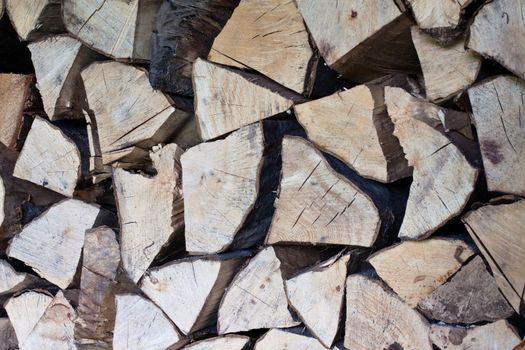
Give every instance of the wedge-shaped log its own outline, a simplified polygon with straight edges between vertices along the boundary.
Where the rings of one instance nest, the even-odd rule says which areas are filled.
[[[157,172],[154,176],[132,173],[120,168],[114,169],[113,178],[121,229],[120,236],[122,263],[123,268],[135,283],[139,280],[163,246],[183,233],[184,222],[182,190],[180,184],[182,175],[181,171],[180,158],[183,150],[174,144],[169,144],[151,151],[150,157]]]
[[[383,249],[368,259],[380,277],[411,307],[416,307],[419,301],[429,295],[459,269],[466,260],[475,253],[470,247],[460,240],[440,238],[436,238],[415,242],[408,241]]]
[[[25,288],[31,284],[36,278],[29,274],[21,272],[17,272],[6,260],[0,260],[0,295],[4,295],[13,293],[21,290]]]
[[[0,320],[0,349],[5,350],[18,349],[18,341],[13,327],[8,317],[2,317]],[[0,8],[0,19],[2,14],[2,9]],[[0,1],[0,7],[3,7],[2,1]]]
[[[288,331],[279,329],[271,329],[259,339],[255,345],[254,350],[290,349],[293,349],[324,350],[326,349],[317,339]]]
[[[246,336],[236,335],[226,335],[195,342],[183,348],[186,350],[245,350],[250,341],[250,338]]]
[[[5,0],[6,10],[11,22],[19,37],[23,41],[33,41],[47,34],[64,32],[65,29],[61,19],[61,0]]]
[[[403,239],[421,239],[427,237],[449,220],[461,213],[473,192],[478,174],[478,170],[473,167],[462,152],[453,141],[434,126],[441,121],[440,115],[449,113],[442,108],[412,96],[400,88],[386,87],[385,96],[388,112],[394,123],[394,135],[398,138],[408,160],[409,165],[413,167],[413,182],[411,186],[405,216],[398,236]]]

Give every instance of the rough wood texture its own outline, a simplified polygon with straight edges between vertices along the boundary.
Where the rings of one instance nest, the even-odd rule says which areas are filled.
[[[525,81],[511,76],[499,76],[468,89],[468,93],[473,112],[473,120],[475,124],[479,140],[487,184],[489,191],[493,191],[525,195],[525,177],[515,175],[522,172],[525,167],[525,121],[522,125],[521,117],[525,112]]]
[[[296,326],[300,323],[295,321],[289,311],[283,280],[280,269],[281,265],[273,247],[267,247],[257,254],[239,273],[232,281],[221,302],[218,314],[217,330],[219,334],[265,328],[283,328]]]
[[[231,245],[235,237],[255,203],[259,189],[259,178],[263,163],[264,137],[261,125],[253,124],[237,131],[225,139],[209,143],[203,143],[188,150],[181,158],[183,173],[183,186],[185,209],[184,215],[185,223],[186,250],[191,253],[211,253],[224,251]]]
[[[359,350],[376,349],[432,350],[432,346],[428,338],[429,326],[425,319],[391,292],[387,291],[380,283],[362,275],[351,275],[347,278],[346,287],[346,319],[344,344],[346,348]]]
[[[373,245],[378,235],[381,224],[380,215],[372,200],[354,184],[333,170],[321,154],[307,141],[298,137],[286,136],[283,140],[282,158],[283,166],[279,193],[274,205],[276,209],[267,238],[267,244],[298,242],[312,244],[336,244],[362,246],[368,247]]]
[[[13,176],[42,186],[68,197],[72,197],[78,182],[80,175],[81,155],[75,143],[63,133],[61,129],[55,126],[43,118],[36,117],[33,122],[17,161],[14,169]]]
[[[465,43],[463,38],[457,40],[446,46],[443,46],[438,43],[430,36],[421,32],[417,26],[412,26],[412,39],[417,52],[424,78],[426,97],[432,101],[440,101],[445,100],[459,93],[470,85],[475,81],[481,66],[481,56],[474,52],[464,48]],[[456,3],[449,0],[447,3]]]
[[[29,105],[32,93],[31,89],[34,79],[34,75],[0,74],[0,143],[12,149],[16,147],[19,136],[23,125],[23,112]]]
[[[468,47],[486,57],[496,61],[515,74],[525,80],[525,66],[523,63],[525,60],[525,41],[521,40],[525,34],[525,8],[521,0],[503,0],[487,2],[479,11],[476,15],[470,29],[470,34],[467,43]]]
[[[18,349],[18,342],[15,331],[11,324],[8,317],[2,317],[0,320],[0,350],[14,350]],[[0,0],[0,16],[1,18],[3,4]]]
[[[310,46],[308,34],[302,18],[294,2],[285,0],[242,0],[220,33],[215,39],[208,58],[211,61],[241,68],[247,68],[257,71],[284,86],[298,93],[311,91],[313,80],[311,69],[316,67],[317,61]]]
[[[283,112],[290,109],[295,101],[301,101],[300,95],[296,95],[272,82],[258,76],[218,65],[198,58],[193,65],[193,79],[195,94],[195,111],[200,135],[205,141],[225,134],[236,129]]]
[[[249,337],[237,335],[228,335],[224,336],[220,336],[196,342],[184,347],[185,350],[244,350],[250,341]]]
[[[20,260],[35,270],[39,275],[63,289],[67,288],[72,281],[75,274],[83,245],[85,230],[92,228],[100,212],[100,207],[74,199],[66,199],[54,205],[41,215],[29,223],[11,242],[6,255]]]
[[[412,96],[402,89],[387,87],[384,92],[388,111],[395,125],[394,134],[399,140],[410,166],[414,168],[411,188],[404,220],[400,229],[399,237],[405,239],[421,239],[427,237],[449,220],[462,212],[473,192],[478,174],[478,170],[471,165],[465,156],[447,135],[433,126],[441,121],[439,115],[448,112],[442,108]]]
[[[398,71],[409,72],[416,72],[418,68],[417,56],[410,38],[410,28],[411,22],[408,16],[400,12],[394,1],[373,0],[369,1],[335,1],[297,0],[297,5],[316,44],[322,56],[330,67],[342,74],[349,80],[363,82]]]
[[[32,41],[37,39],[46,34],[63,32],[65,29],[62,22],[60,11],[61,0],[5,0],[6,4],[6,9],[12,24],[18,35],[22,41]]]
[[[461,240],[435,238],[421,241],[408,241],[384,249],[374,254],[369,261],[383,280],[411,307],[416,307],[419,301],[431,294],[435,289],[442,284],[461,267],[464,262],[475,252]]]
[[[129,172],[123,169],[116,168],[113,172],[113,178],[121,230],[120,235],[122,266],[132,280],[136,282],[140,279],[162,247],[183,233],[184,221],[184,210],[181,185],[181,171],[180,158],[183,151],[175,144],[170,144],[160,148],[155,149],[149,154],[157,173],[153,176]]]
[[[286,349],[297,349],[320,350],[327,350],[317,339],[299,334],[278,329],[271,329],[259,339],[255,345],[254,350],[263,350]]]
[[[2,225],[5,217],[5,203],[6,191],[3,179],[0,173],[0,226]]]
[[[21,290],[28,286],[34,280],[33,276],[26,273],[21,272],[17,272],[6,260],[0,260],[0,295],[4,295],[13,293]]]

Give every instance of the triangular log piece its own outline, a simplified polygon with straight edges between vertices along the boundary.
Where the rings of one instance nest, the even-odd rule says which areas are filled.
[[[79,38],[83,43],[107,56],[118,60],[149,61],[151,56],[151,36],[154,26],[154,19],[162,0],[128,0],[124,1],[114,0],[79,2],[75,0],[62,0],[62,13],[64,25],[71,34]]]
[[[472,117],[476,127],[489,191],[511,193],[525,196],[525,176],[516,176],[525,170],[525,121],[521,121],[522,115],[525,119],[525,81],[511,76],[499,76],[468,89],[469,98],[473,113]]]
[[[195,110],[200,136],[205,140],[212,139],[247,125],[289,110],[296,101],[303,101],[300,95],[296,94],[261,76],[218,65],[198,58],[193,64],[193,78],[195,98]]]
[[[365,82],[397,71],[408,72],[416,72],[418,68],[417,56],[410,38],[410,29],[411,21],[408,16],[400,11],[394,1],[371,0],[366,2],[338,1],[298,0],[297,5],[316,44],[322,56],[330,67],[342,74],[349,80],[360,82]]]
[[[21,232],[13,238],[7,250],[7,256],[23,261],[27,265],[33,268],[39,275],[63,289],[67,288],[74,278],[84,242],[84,235],[86,230],[92,228],[101,211],[99,207],[74,199],[68,199],[55,204],[46,211],[23,228]]]
[[[23,41],[33,41],[47,34],[64,32],[65,30],[61,17],[61,0],[4,0],[6,5],[6,10],[11,22],[19,37]]]
[[[379,213],[371,199],[354,184],[332,169],[320,152],[316,150],[312,144],[302,138],[293,136],[286,136],[283,140],[282,156],[283,164],[279,194],[274,205],[276,209],[267,238],[267,244],[298,242],[312,244],[337,244],[369,247],[373,245],[379,233],[381,222]]]
[[[143,292],[164,311],[167,315],[184,334],[192,333],[215,323],[220,301],[227,287],[249,254],[243,253],[230,254],[198,258],[189,258],[172,262],[157,268],[153,268],[148,271],[142,280],[140,286]]]
[[[449,323],[463,323],[468,324],[477,323],[483,321],[495,321],[510,317],[514,312],[500,292],[494,278],[487,270],[482,258],[477,256],[454,275],[450,281],[438,287],[428,296],[419,302],[418,307],[428,318]]]
[[[250,338],[246,336],[236,335],[227,335],[225,336],[221,336],[199,341],[196,342],[184,347],[184,350],[245,350],[250,342]]]
[[[474,349],[479,350],[512,349],[519,344],[520,340],[516,330],[505,320],[501,320],[496,322],[470,328],[457,327],[444,325],[439,325],[435,324],[431,326],[430,335],[431,341],[439,348],[445,350],[457,350]]]
[[[239,272],[230,285],[222,299],[218,314],[217,330],[219,334],[265,328],[284,328],[296,326],[300,323],[294,320],[289,310],[283,280],[280,269],[281,264],[276,255],[273,247],[267,247],[261,251]]]
[[[457,39],[447,46],[443,46],[438,43],[430,36],[421,32],[417,26],[412,26],[412,39],[417,52],[423,73],[426,95],[429,100],[439,102],[447,99],[459,93],[470,85],[475,81],[481,66],[481,57],[475,52],[464,48],[464,38]],[[446,3],[456,4],[450,1]]]
[[[45,187],[68,197],[72,197],[80,176],[81,155],[75,143],[63,133],[59,127],[55,126],[43,118],[35,117],[29,132],[19,156],[14,169],[13,176]]]
[[[317,339],[288,331],[279,329],[271,329],[258,340],[255,345],[254,350],[265,350],[288,349],[297,349],[320,350],[327,350]]]
[[[490,266],[500,289],[513,308],[523,316],[525,312],[522,308],[524,302],[523,297],[525,289],[525,276],[523,272],[523,261],[525,261],[525,200],[520,200],[514,203],[508,204],[488,205],[468,213],[462,219],[471,236]]]
[[[257,71],[284,86],[298,93],[308,92],[312,88],[315,72],[310,71],[317,66],[317,61],[310,46],[308,34],[302,18],[294,2],[283,0],[241,0],[239,6],[235,8],[231,17],[213,43],[208,59],[214,62]]]
[[[337,333],[343,304],[344,290],[347,273],[347,265],[350,259],[350,255],[346,254],[342,256],[337,256],[313,267],[286,281],[285,282],[285,287],[290,305],[315,337],[319,339],[322,344],[327,347],[331,347]]]
[[[25,288],[30,285],[34,280],[35,282],[37,278],[29,274],[21,272],[17,272],[6,260],[0,260],[0,295],[12,294]]]
[[[115,168],[113,174],[114,188],[120,222],[120,239],[122,254],[122,266],[132,280],[136,282],[140,279],[162,247],[181,234],[184,226],[182,189],[180,185],[181,179],[181,171],[180,158],[183,151],[175,144],[169,144],[161,148],[156,148],[150,153],[150,157],[156,170],[156,175],[152,176],[138,173],[133,173],[123,169]]]
[[[19,349],[18,345],[18,341],[13,327],[8,317],[2,317],[0,320],[0,350],[10,350]],[[0,18],[2,14],[2,8],[3,6],[2,1],[0,1]]]
[[[470,27],[470,34],[466,46],[485,57],[496,61],[521,78],[525,80],[525,66],[523,63],[525,60],[525,41],[521,39],[525,36],[525,8],[521,1],[497,1],[487,2],[476,14],[473,22]]]
[[[456,272],[468,258],[474,254],[471,248],[464,242],[460,240],[441,238],[434,238],[420,241],[409,241],[388,247],[376,253],[368,259],[370,263],[382,279],[411,307],[416,307],[419,301],[431,294],[437,287],[446,282],[448,278]]]
[[[347,349],[378,349],[431,350],[432,346],[429,340],[429,326],[426,320],[416,311],[412,309],[393,293],[385,289],[380,283],[362,275],[351,275],[347,278],[346,287],[346,319],[344,344]]]
[[[462,212],[473,192],[478,174],[478,170],[471,165],[465,156],[449,137],[435,127],[435,122],[440,120],[439,115],[448,112],[442,108],[412,96],[400,88],[386,87],[385,96],[388,112],[394,123],[394,135],[398,138],[410,165],[414,168],[413,175],[413,182],[411,186],[405,216],[398,236],[403,239],[422,239],[427,237],[450,220]]]
[[[212,253],[224,251],[231,245],[235,237],[255,203],[259,189],[260,175],[263,163],[264,137],[261,124],[254,124],[245,127],[229,135],[226,139],[198,145],[190,149],[182,155],[181,160],[184,175],[182,180],[185,206],[184,214],[186,246],[187,251],[195,254]]]
[[[177,349],[184,345],[184,340],[180,335],[175,327],[164,313],[152,302],[138,295],[126,294],[116,296],[116,309],[117,309],[113,342],[113,347],[115,350],[164,349]]]

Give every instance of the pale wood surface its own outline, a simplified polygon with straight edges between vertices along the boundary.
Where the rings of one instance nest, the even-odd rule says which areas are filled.
[[[31,94],[31,87],[34,75],[4,74],[0,74],[0,142],[11,149],[15,148],[17,141],[23,122],[23,113]]]
[[[413,178],[404,219],[398,237],[405,239],[421,239],[427,237],[444,224],[450,219],[461,213],[473,192],[478,172],[467,160],[465,156],[447,136],[434,128],[435,122],[440,120],[439,115],[447,112],[440,107],[414,97],[402,89],[387,87],[385,93],[388,112],[395,125],[394,134],[399,140],[410,165],[414,167]]]
[[[243,350],[249,342],[250,338],[245,336],[235,335],[228,335],[224,336],[220,336],[196,342],[184,347],[184,349],[191,350]]]
[[[0,260],[0,295],[8,294],[23,289],[30,282],[31,278],[27,274],[22,272],[18,272],[5,260]]]
[[[33,40],[47,33],[63,32],[63,25],[60,16],[60,0],[5,0],[6,5],[6,9],[12,24],[18,35],[22,41]]]
[[[324,350],[326,349],[317,339],[299,334],[294,333],[279,329],[271,329],[258,340],[255,345],[254,350],[264,350],[287,349],[297,349],[320,350]]]
[[[370,257],[369,261],[382,279],[411,307],[416,307],[419,301],[432,293],[437,287],[446,282],[449,277],[455,273],[470,256],[474,254],[472,250],[465,242],[458,240],[438,238],[419,241],[407,241],[381,250]]]
[[[233,242],[236,233],[238,232],[255,203],[259,189],[259,178],[263,162],[264,140],[262,125],[254,124],[243,128],[229,135],[226,139],[198,145],[190,149],[182,155],[181,160],[184,175],[182,179],[185,209],[184,213],[185,225],[186,250],[191,253],[211,253],[223,251]]]
[[[459,25],[462,12],[463,9],[473,1],[471,0],[445,1],[425,0],[408,0],[408,3],[411,8],[419,27],[423,29],[454,28]]]
[[[283,161],[283,166],[279,193],[274,205],[276,209],[267,238],[267,243],[271,244],[283,242],[297,242],[313,244],[337,244],[363,246],[371,246],[377,238],[381,222],[378,211],[371,199],[351,182],[333,170],[321,154],[307,141],[298,137],[286,136],[283,141],[282,157]]]
[[[525,195],[525,176],[515,176],[525,170],[525,121],[521,121],[523,113],[525,116],[525,81],[512,76],[499,76],[468,89],[469,97],[473,112],[472,117],[475,124],[479,140],[488,189],[492,191]]]
[[[18,341],[13,327],[11,323],[7,317],[2,317],[0,320],[0,350],[11,350],[18,349]],[[0,1],[0,19],[4,10],[2,10],[3,5],[2,1]]]

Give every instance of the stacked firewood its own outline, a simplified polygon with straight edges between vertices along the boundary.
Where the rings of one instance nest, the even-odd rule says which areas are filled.
[[[525,0],[13,0],[0,0],[0,306],[0,349],[190,349],[195,350],[374,349],[524,349],[525,318]]]

